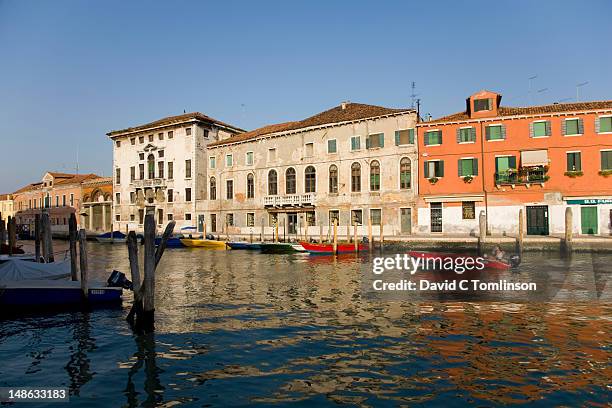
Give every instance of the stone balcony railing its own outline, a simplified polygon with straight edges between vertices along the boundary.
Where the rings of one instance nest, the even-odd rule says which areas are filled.
[[[304,193],[306,194],[286,195],[270,195],[264,197],[264,207],[294,207],[309,206],[313,206],[315,201],[315,193]]]
[[[135,180],[131,181],[131,183],[135,188],[152,187],[158,187],[165,186],[166,184],[166,180],[161,178],[156,178],[152,179]]]

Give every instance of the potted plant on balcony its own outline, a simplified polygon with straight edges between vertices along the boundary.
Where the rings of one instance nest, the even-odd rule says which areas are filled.
[[[599,171],[599,175],[601,175],[605,177],[612,175],[612,169],[605,169],[607,170],[603,170]]]
[[[472,182],[473,180],[473,176],[471,175],[465,175],[467,176],[463,176],[463,179],[464,183],[468,184]]]
[[[577,171],[573,170],[575,171],[566,171],[564,174],[564,175],[569,177],[572,178],[583,176],[583,172],[581,171]]]
[[[428,180],[432,185],[437,183],[439,179],[438,178],[434,176],[435,177],[430,177]]]

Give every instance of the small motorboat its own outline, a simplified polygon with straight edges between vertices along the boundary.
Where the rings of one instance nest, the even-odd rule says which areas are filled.
[[[166,248],[183,248],[186,246],[181,242],[182,236],[172,236],[170,237],[169,237],[166,243]],[[160,237],[156,237],[155,240],[155,246],[159,246],[161,243],[162,238]]]
[[[244,241],[230,241],[232,242],[227,242],[227,244],[231,249],[236,250],[260,250],[261,248],[261,242],[254,242],[252,243]]]
[[[310,242],[301,241],[300,244],[311,254],[315,254],[328,255],[333,254],[333,244],[309,243]],[[338,244],[337,245],[337,253],[355,253],[355,245],[348,243]],[[368,248],[367,244],[360,243],[358,246],[358,251],[366,251]]]
[[[274,253],[278,254],[289,253],[294,253],[298,252],[303,253],[307,253],[306,249],[298,243],[287,243],[276,242],[272,243],[260,243],[262,253],[266,253],[270,254]]]
[[[125,243],[127,240],[127,236],[121,232],[119,231],[111,231],[113,232],[109,232],[101,234],[97,236],[96,235],[96,240],[101,243]]]
[[[414,251],[409,251],[408,253],[411,257],[416,258],[443,259],[441,260],[448,259],[465,258],[470,257],[476,260],[476,257],[471,255],[452,253],[426,252]],[[520,261],[513,256],[511,258],[509,263],[501,260],[493,259],[484,259],[484,269],[507,270],[517,266]]]
[[[222,241],[207,239],[183,238],[181,238],[180,241],[184,246],[189,247],[194,247],[208,249],[226,249],[226,242]]]

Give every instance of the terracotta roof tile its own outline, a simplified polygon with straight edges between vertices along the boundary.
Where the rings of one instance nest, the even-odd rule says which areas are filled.
[[[239,134],[226,139],[214,142],[207,146],[215,146],[238,142],[254,139],[264,135],[294,130],[325,125],[359,120],[401,113],[414,112],[414,109],[404,108],[389,108],[371,105],[355,103],[346,103],[345,108],[340,105],[300,121],[288,122],[264,126],[255,130]]]
[[[156,127],[166,125],[170,125],[185,122],[194,119],[200,121],[209,122],[233,129],[239,132],[244,132],[244,130],[232,125],[220,121],[199,112],[188,113],[179,115],[166,117],[146,124],[119,130],[110,131],[107,135],[111,137],[121,134],[130,132],[134,132],[147,129],[152,127]]]
[[[555,104],[526,107],[510,107],[500,106],[496,117],[502,117],[524,115],[533,115],[579,111],[583,111],[603,109],[612,109],[612,100],[607,101],[601,101]],[[468,113],[464,111],[459,112],[422,123],[424,125],[434,123],[447,122],[464,121],[470,119]]]

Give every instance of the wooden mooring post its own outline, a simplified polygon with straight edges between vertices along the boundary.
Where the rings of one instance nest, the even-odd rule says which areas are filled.
[[[6,226],[5,221],[1,216],[1,212],[0,214],[0,245],[4,245],[6,241],[5,240],[6,230]]]
[[[10,216],[8,218],[8,227],[7,225],[8,233],[8,255],[11,256],[13,255],[13,250],[15,246],[14,222],[14,218]]]
[[[562,251],[566,254],[571,254],[573,250],[573,213],[571,207],[567,206],[565,210],[565,233],[564,240],[562,246]]]
[[[368,219],[368,241],[369,251],[372,251],[373,247],[373,242],[372,227],[371,216],[369,216]]]
[[[41,260],[41,221],[40,214],[35,214],[34,234],[35,242],[35,254],[36,262],[40,262]]]
[[[262,217],[261,222],[261,227],[260,238],[260,242],[264,242],[264,220]]]
[[[319,224],[319,243],[323,244],[323,225],[321,221]]]
[[[334,219],[333,228],[333,253],[336,254],[337,254],[337,249],[338,237],[337,232],[338,234],[338,220],[336,219]]]
[[[350,223],[350,220],[346,227],[346,242],[349,243],[351,242]]]
[[[384,250],[383,249],[384,237],[384,230],[382,220],[381,218],[380,228],[379,229],[380,235],[379,239],[380,243],[379,242],[380,247],[380,251]]]
[[[477,243],[478,248],[478,252],[479,256],[483,256],[484,247],[483,249],[486,239],[486,216],[484,211],[481,211],[479,215],[479,228],[478,245]]]
[[[80,229],[78,236],[79,242],[79,254],[80,268],[81,288],[83,299],[87,300],[88,296],[88,261],[86,243],[86,233],[85,229]]]
[[[77,243],[78,235],[76,217],[74,213],[71,213],[69,220],[69,249],[70,253],[71,275],[71,281],[78,281],[77,254]]]
[[[126,319],[137,331],[150,332],[154,330],[155,290],[155,271],[160,262],[167,245],[168,240],[172,234],[175,226],[175,221],[171,221],[167,224],[160,243],[156,250],[155,245],[155,223],[153,214],[148,214],[145,216],[144,233],[144,275],[141,284],[140,272],[138,264],[138,242],[133,230],[128,235],[128,252],[134,295],[134,302],[130,311]]]
[[[524,247],[524,216],[523,209],[520,209],[519,212],[519,221],[518,219],[519,225],[517,242],[517,246],[516,251],[519,256],[522,257],[522,255]]]
[[[358,246],[359,244],[357,236],[358,226],[358,224],[355,220],[354,225],[353,237],[354,245],[354,250],[357,254],[359,246],[358,248]]]

